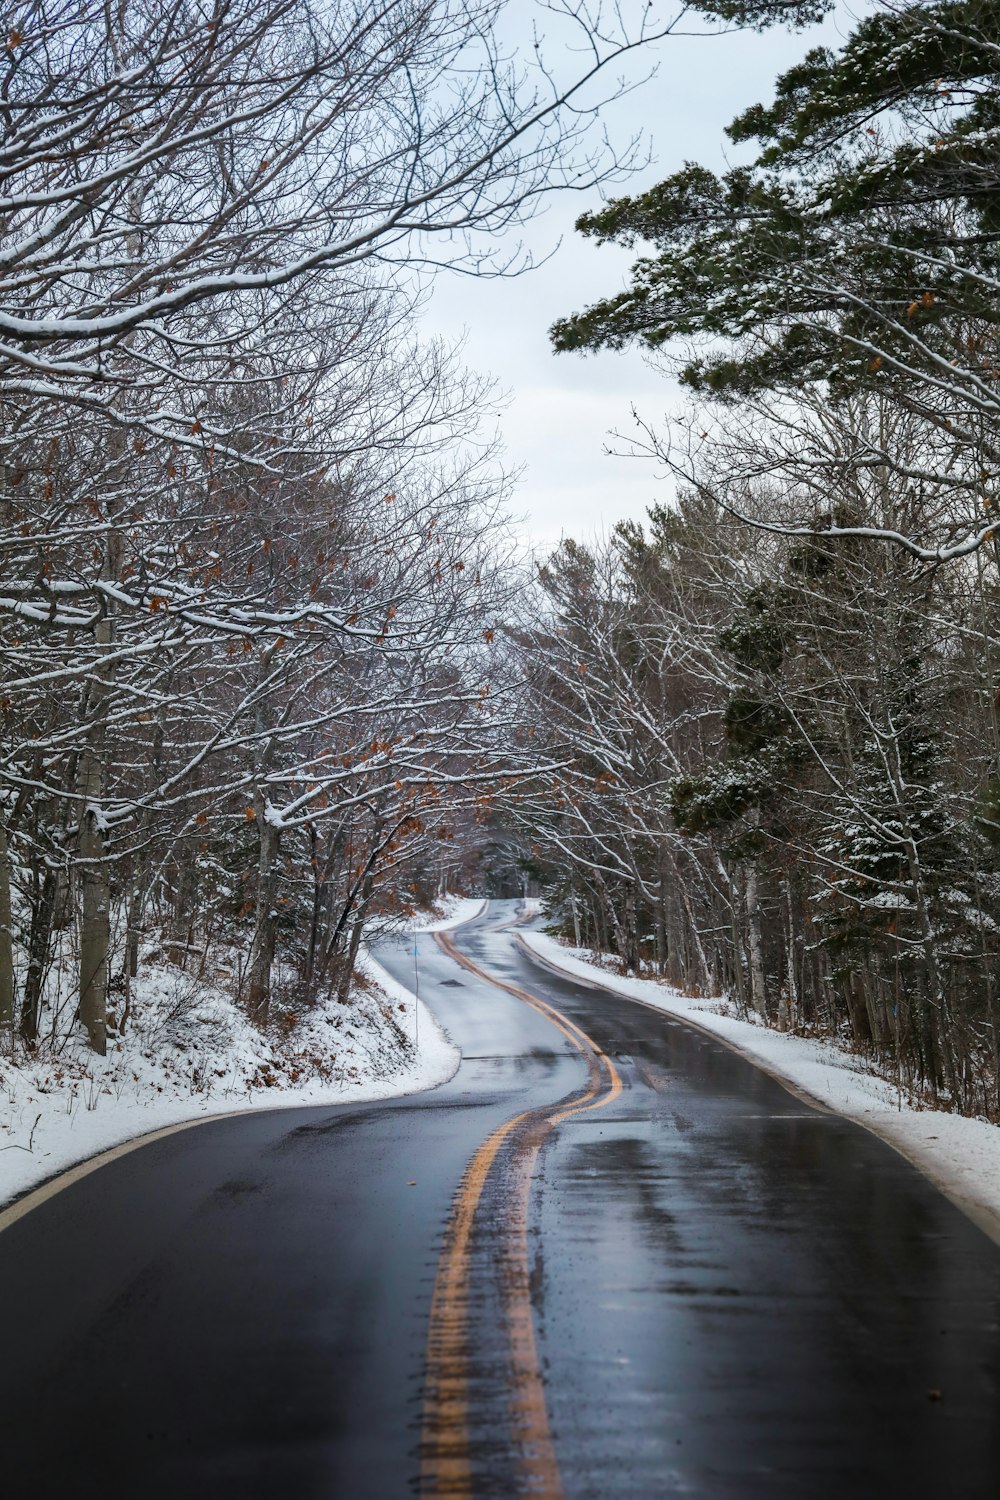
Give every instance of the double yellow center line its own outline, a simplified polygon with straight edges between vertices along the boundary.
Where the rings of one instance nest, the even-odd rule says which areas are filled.
[[[588,1085],[581,1095],[550,1113],[550,1106],[521,1113],[494,1130],[476,1151],[464,1174],[445,1231],[431,1303],[421,1444],[421,1495],[472,1498],[475,1493],[469,1414],[469,1288],[471,1247],[475,1216],[490,1172],[505,1142],[513,1145],[511,1169],[516,1172],[515,1188],[505,1201],[507,1216],[500,1254],[493,1262],[502,1291],[509,1355],[509,1417],[523,1493],[558,1500],[563,1492],[549,1424],[532,1318],[527,1229],[530,1186],[539,1151],[550,1129],[569,1117],[603,1107],[618,1097],[623,1084],[614,1063],[582,1028],[548,1002],[521,987],[498,979],[458,950],[445,932],[434,936],[442,950],[465,970],[527,1004],[550,1021],[588,1062]]]

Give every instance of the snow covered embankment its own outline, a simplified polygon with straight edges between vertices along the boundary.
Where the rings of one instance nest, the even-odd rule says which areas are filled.
[[[458,926],[481,914],[488,903],[484,898],[447,896],[439,900],[440,915],[421,915],[409,923],[408,930],[414,932],[433,932],[445,930]]]
[[[17,1062],[0,1055],[0,1206],[54,1175],[126,1142],[181,1124],[246,1111],[279,1107],[354,1103],[419,1091],[441,1083],[454,1074],[461,1057],[426,1006],[388,974],[369,953],[362,952],[350,1005],[342,1008],[332,999],[289,1021],[287,1032],[262,1036],[221,988],[196,980],[167,965],[149,965],[136,985],[132,1019],[124,1034],[112,1036],[106,1058],[96,1057],[75,1034],[58,1052],[47,1050]],[[483,902],[451,897],[443,917],[416,918],[416,931],[452,927],[478,913]]]
[[[910,1106],[885,1079],[860,1070],[859,1059],[830,1041],[808,1039],[775,1031],[727,1013],[721,998],[691,998],[658,981],[620,977],[592,963],[585,951],[572,949],[543,934],[525,931],[520,938],[537,957],[562,971],[644,1003],[697,1026],[731,1045],[780,1081],[867,1128],[901,1152],[1000,1244],[1000,1128],[984,1121]]]

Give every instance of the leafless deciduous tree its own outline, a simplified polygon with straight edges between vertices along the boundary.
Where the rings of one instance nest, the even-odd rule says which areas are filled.
[[[599,182],[624,164],[591,129],[606,68],[652,35],[648,19],[630,36],[617,15],[569,2],[540,12],[583,43],[571,73],[507,56],[497,36],[503,6],[466,0],[358,0],[340,7],[295,0],[157,4],[24,0],[7,17],[0,79],[0,1024],[34,1046],[77,1013],[95,1050],[128,1014],[132,984],[151,943],[177,963],[206,965],[213,940],[236,953],[237,987],[255,1020],[267,1024],[276,972],[301,1001],[348,982],[365,922],[431,892],[452,860],[440,853],[486,816],[494,789],[532,759],[509,745],[518,703],[502,629],[517,583],[502,518],[505,489],[487,434],[493,399],[485,383],[460,372],[451,351],[418,343],[413,317],[423,274],[444,262],[479,275],[517,268],[517,253],[495,245],[553,187]]]
[[[900,493],[895,472],[846,474],[834,463],[847,438],[825,414],[810,425],[801,411],[796,440],[806,466],[797,489],[787,474],[728,477],[738,433],[701,452],[696,477],[675,510],[654,510],[647,527],[623,526],[605,548],[565,546],[543,573],[546,623],[524,635],[536,697],[537,734],[553,765],[516,807],[534,866],[561,912],[565,933],[616,953],[627,969],[653,962],[676,983],[695,990],[721,986],[773,1024],[845,1036],[903,1087],[972,1113],[1000,1113],[996,954],[1000,901],[996,570],[982,551],[946,570],[925,570],[869,532],[799,538],[755,522],[791,520],[812,491],[876,532],[893,504],[918,528],[954,495],[931,484]],[[872,398],[853,413],[859,427],[893,423],[894,452],[918,469],[925,429]]]

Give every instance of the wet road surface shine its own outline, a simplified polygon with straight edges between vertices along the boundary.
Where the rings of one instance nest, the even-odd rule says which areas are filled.
[[[566,1493],[576,1497],[626,1496],[795,1497],[995,1496],[1000,1493],[1000,1250],[885,1144],[830,1112],[814,1110],[704,1035],[628,1004],[616,1007],[536,972],[535,985],[617,1056],[624,1087],[615,1110],[591,1121],[570,1121],[546,1143],[533,1202],[539,1344],[546,1370],[550,1417]]]
[[[464,1178],[448,1224],[430,1312],[422,1450],[422,1494],[470,1497],[483,1492],[491,1475],[476,1475],[468,1398],[470,1353],[468,1309],[469,1249],[476,1214],[487,1179],[502,1145],[511,1138],[504,1171],[514,1190],[505,1194],[506,1212],[496,1227],[498,1242],[493,1260],[501,1284],[509,1350],[508,1403],[511,1419],[510,1445],[516,1449],[519,1486],[524,1492],[559,1500],[563,1491],[548,1420],[544,1387],[535,1340],[528,1238],[528,1202],[537,1157],[548,1131],[572,1116],[608,1105],[621,1093],[621,1079],[613,1063],[586,1033],[552,1006],[524,989],[494,977],[456,948],[447,934],[437,934],[438,946],[462,968],[529,1005],[555,1025],[588,1062],[588,1085],[580,1096],[552,1113],[550,1105],[523,1113],[496,1129],[476,1154]]]
[[[1000,1251],[891,1149],[838,1117],[812,1109],[723,1046],[686,1026],[534,966],[501,929],[513,910],[500,903],[454,937],[463,965],[420,938],[420,987],[465,1054],[454,1080],[432,1092],[370,1106],[285,1110],[214,1122],[142,1148],[67,1188],[0,1234],[0,1432],[5,1492],[63,1499],[385,1500],[409,1495],[566,1496],[568,1500],[696,1496],[703,1500],[924,1500],[993,1500],[1000,1492]],[[410,943],[380,955],[398,979],[413,980]]]

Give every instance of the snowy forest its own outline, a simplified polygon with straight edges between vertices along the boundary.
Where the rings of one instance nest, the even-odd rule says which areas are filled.
[[[880,5],[833,51],[815,48],[727,131],[739,164],[720,177],[694,163],[636,198],[607,196],[633,163],[592,128],[617,64],[660,33],[570,2],[553,10],[580,38],[571,75],[511,56],[497,37],[504,4],[432,0],[329,6],[308,0],[26,1],[12,10],[0,65],[0,1025],[5,1048],[39,1050],[79,1027],[97,1054],[125,1029],[144,962],[225,981],[255,1027],[334,992],[345,1004],[365,929],[423,906],[447,887],[488,891],[505,867],[537,882],[563,935],[695,993],[723,993],[770,1024],[843,1037],[910,1092],[969,1114],[1000,1115],[1000,519],[1000,9],[987,3]],[[424,287],[443,265],[476,276],[520,270],[506,234],[563,185],[592,195],[580,231],[638,252],[629,286],[586,310],[552,309],[560,358],[640,344],[686,392],[684,412],[618,440],[649,465],[663,498],[642,525],[617,520],[611,493],[605,540],[572,539],[532,569],[512,541],[491,386],[418,329]],[[806,25],[823,5],[719,0],[693,7],[705,25]]]
[[[598,187],[629,167],[592,133],[604,69],[646,39],[590,25],[585,11],[568,5],[561,19],[588,43],[580,69],[565,82],[511,60],[495,34],[504,6],[437,0],[329,5],[308,0],[28,1],[8,10],[0,73],[0,192],[0,657],[0,1030],[16,1048],[55,1044],[79,1023],[98,1055],[129,1025],[134,980],[149,960],[213,980],[224,974],[253,1024],[268,1027],[275,981],[296,1011],[332,989],[346,1000],[365,922],[427,904],[466,856],[453,848],[458,822],[474,831],[499,787],[530,764],[514,747],[515,691],[504,621],[522,584],[503,517],[506,483],[495,453],[496,403],[487,380],[464,371],[455,350],[420,340],[417,318],[428,279],[441,264],[471,276],[518,270],[500,236],[566,180]]]
[[[998,1009],[1000,914],[1000,526],[994,512],[1000,500],[1000,153],[1000,10],[977,2],[875,7],[837,52],[818,47],[777,81],[773,103],[750,108],[728,127],[730,146],[752,148],[748,162],[719,177],[694,163],[639,197],[616,199],[578,222],[588,237],[643,249],[626,290],[554,325],[556,349],[592,352],[636,342],[659,354],[690,394],[687,413],[662,432],[639,422],[629,446],[673,480],[677,498],[595,548],[566,543],[540,574],[554,624],[539,637],[534,689],[539,712],[556,713],[573,763],[535,809],[538,868],[565,905],[567,929],[633,966],[646,959],[691,991],[725,989],[765,1020],[844,1037],[917,1096],[996,1119],[1000,1108]]]

